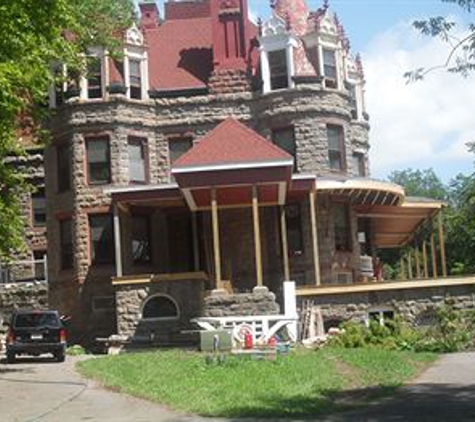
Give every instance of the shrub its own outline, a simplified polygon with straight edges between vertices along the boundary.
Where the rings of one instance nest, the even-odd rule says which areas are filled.
[[[391,350],[411,350],[419,352],[427,352],[448,353],[473,349],[475,334],[475,311],[466,311],[456,310],[451,303],[437,309],[434,326],[423,328],[413,328],[398,318],[386,322],[384,326],[375,321],[370,321],[368,326],[352,322],[343,323],[341,327],[345,332],[331,340],[330,345],[347,348],[376,347]]]

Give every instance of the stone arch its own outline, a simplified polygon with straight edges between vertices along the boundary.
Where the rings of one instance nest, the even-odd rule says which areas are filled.
[[[176,301],[170,296],[163,294],[156,294],[147,298],[142,305],[141,314],[143,320],[178,320],[180,317],[180,309]]]

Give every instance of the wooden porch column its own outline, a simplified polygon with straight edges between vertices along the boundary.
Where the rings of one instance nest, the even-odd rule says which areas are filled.
[[[114,203],[113,210],[114,237],[116,273],[116,277],[122,277],[123,275],[122,253],[121,244],[120,216],[120,211],[118,205]]]
[[[285,281],[290,281],[290,269],[288,251],[287,229],[286,220],[285,206],[280,206],[280,217],[281,233],[282,251],[283,257],[284,275]]]
[[[419,280],[421,278],[420,263],[420,256],[419,249],[416,245],[415,252],[415,257],[416,271],[416,275]]]
[[[409,251],[408,254],[407,258],[408,260],[408,276],[409,280],[412,280],[413,278],[413,271],[412,264],[411,251]]]
[[[192,225],[193,247],[194,269],[197,273],[200,269],[199,249],[198,228],[198,221],[197,216],[198,218],[197,212],[192,212]]]
[[[315,282],[317,286],[321,286],[321,279],[319,258],[318,241],[317,223],[316,212],[316,194],[315,190],[311,190],[309,194],[310,209],[311,223],[312,241],[313,247],[313,256],[315,276]]]
[[[424,276],[427,280],[429,278],[428,259],[427,247],[427,243],[424,239],[423,246],[423,260]]]
[[[260,235],[259,212],[258,193],[257,186],[253,184],[252,191],[252,206],[253,220],[254,234],[255,254],[256,276],[257,282],[257,286],[263,286],[262,256],[261,251],[261,239]]]
[[[442,212],[441,210],[438,215],[438,221],[439,239],[441,258],[442,271],[443,277],[447,277],[447,267],[446,260],[445,241],[443,223]]]
[[[214,255],[215,265],[216,289],[220,290],[222,287],[221,261],[220,249],[219,226],[218,206],[217,201],[216,189],[212,187],[211,194],[212,220],[213,238]]]
[[[404,257],[400,258],[400,276],[401,280],[405,280],[406,277],[405,272],[405,268]]]
[[[432,274],[433,278],[437,278],[438,276],[437,263],[437,253],[436,251],[435,238],[433,233],[431,236],[431,250],[432,270]]]

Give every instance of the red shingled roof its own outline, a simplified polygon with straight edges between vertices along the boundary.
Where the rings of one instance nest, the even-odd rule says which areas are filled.
[[[145,30],[145,37],[148,43],[150,88],[159,90],[193,88],[199,88],[206,87],[208,79],[213,69],[212,36],[212,29],[211,18],[198,18],[194,19],[170,20],[155,28]]]
[[[244,164],[276,162],[281,162],[282,166],[291,165],[292,156],[235,119],[229,117],[201,139],[194,147],[175,162],[173,168],[176,169],[181,169],[189,167],[221,165],[226,164]]]

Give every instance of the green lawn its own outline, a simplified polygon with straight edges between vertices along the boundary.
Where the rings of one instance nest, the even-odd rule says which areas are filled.
[[[176,351],[130,354],[92,359],[78,363],[78,368],[82,374],[100,381],[104,385],[117,390],[158,402],[174,409],[209,416],[236,417],[254,416],[259,417],[302,417],[354,407],[382,394],[386,394],[417,374],[429,363],[436,359],[436,355],[368,349],[342,349],[328,348],[318,351],[296,351],[276,361],[258,361],[241,358],[229,357],[223,365],[207,364],[204,355],[192,352]]]

